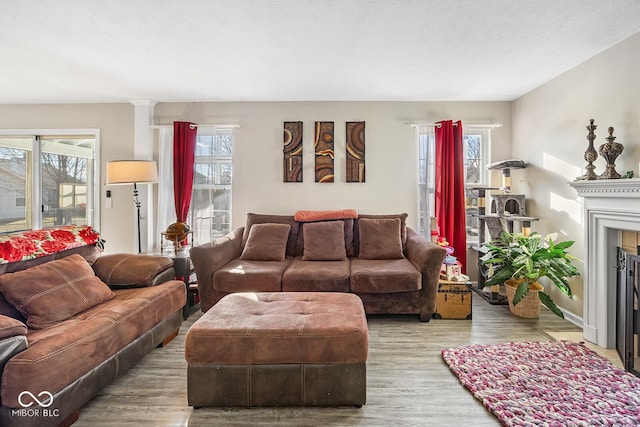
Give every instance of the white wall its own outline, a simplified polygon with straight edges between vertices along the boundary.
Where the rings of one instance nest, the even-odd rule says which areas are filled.
[[[410,126],[410,122],[428,122],[449,119],[480,123],[500,122],[504,126],[494,130],[492,160],[510,158],[511,120],[511,102],[288,102],[262,103],[247,102],[243,103],[160,103],[155,107],[156,124],[169,124],[175,120],[186,120],[201,124],[236,123],[240,126],[234,133],[232,227],[243,226],[247,212],[292,214],[299,209],[330,209],[353,208],[363,213],[409,213],[408,224],[417,227],[417,157],[416,130]],[[303,121],[304,131],[303,183],[283,183],[282,160],[283,121]],[[335,121],[335,183],[314,183],[314,121]],[[345,183],[345,121],[366,121],[366,183]]]
[[[528,169],[512,172],[514,192],[528,195],[527,207],[528,213],[541,219],[532,228],[542,233],[559,232],[562,238],[577,241],[570,253],[583,258],[583,221],[580,202],[575,191],[567,184],[584,172],[585,163],[583,156],[588,143],[586,138],[589,119],[594,119],[597,126],[595,148],[606,142],[607,127],[614,126],[616,139],[626,147],[616,163],[619,174],[632,169],[639,176],[640,146],[640,56],[640,32],[513,102],[513,156],[529,163]],[[556,302],[580,318],[583,311],[583,293],[581,277],[572,281],[573,301],[553,289],[552,296]],[[603,173],[605,162],[601,156],[595,163],[597,174]]]

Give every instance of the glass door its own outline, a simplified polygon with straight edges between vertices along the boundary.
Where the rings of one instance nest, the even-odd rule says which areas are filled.
[[[32,158],[33,136],[8,136],[0,138],[0,233],[31,229],[33,223],[31,214],[32,209],[33,181],[29,178],[32,174]]]
[[[42,187],[41,202],[43,227],[49,227],[74,224],[81,225],[92,223],[91,219],[93,212],[94,164],[95,140],[94,136],[60,136],[58,137],[40,137],[41,179]]]
[[[68,136],[20,135],[0,135],[0,233],[72,224],[83,225],[96,225],[96,175],[95,167],[96,135],[77,134]]]

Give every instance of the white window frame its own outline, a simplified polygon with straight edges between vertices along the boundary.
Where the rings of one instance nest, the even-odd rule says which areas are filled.
[[[418,146],[418,213],[417,218],[419,218],[418,231],[427,238],[430,238],[431,229],[430,224],[430,219],[434,214],[435,207],[433,202],[435,193],[434,182],[435,151],[433,143],[429,144],[429,141],[424,141],[425,145],[423,146],[422,138],[435,140],[434,125],[420,125],[416,127],[417,131],[416,135]]]
[[[32,180],[39,185],[33,185],[31,218],[33,229],[37,229],[42,228],[43,218],[41,209],[42,199],[42,192],[40,162],[41,153],[40,146],[37,142],[38,138],[62,135],[71,137],[76,136],[93,135],[95,139],[94,154],[95,167],[93,171],[94,181],[93,192],[91,193],[93,205],[93,210],[87,211],[87,223],[95,228],[101,229],[100,179],[101,175],[100,146],[100,140],[101,138],[100,129],[89,128],[87,129],[4,129],[0,130],[0,136],[19,137],[33,137],[33,149]]]
[[[486,167],[486,165],[490,163],[488,160],[489,154],[489,149],[491,142],[491,128],[470,125],[466,126],[463,123],[463,138],[469,135],[480,135],[481,137],[480,145],[479,168],[479,181],[471,184],[486,186],[488,182],[489,173]],[[472,235],[467,231],[467,245],[478,245],[479,241],[478,234]],[[464,158],[467,159],[468,153],[468,145],[464,143]],[[466,167],[465,170],[465,185],[469,184],[466,174]],[[469,222],[467,219],[467,230],[469,229]],[[477,192],[473,192],[474,196],[477,198]],[[477,202],[475,206],[479,206]]]
[[[200,156],[196,155],[194,159],[194,169],[199,164],[215,165],[214,182],[205,184],[193,184],[193,190],[200,188],[223,189],[229,191],[229,202],[228,217],[229,231],[233,230],[231,224],[233,204],[233,153],[235,141],[234,127],[216,126],[209,126],[203,125],[198,127],[198,131],[206,131],[207,135],[212,134],[215,139],[217,133],[227,133],[231,136],[232,144],[232,150],[231,154],[222,154],[218,148],[217,153],[210,156]],[[222,183],[222,164],[231,164],[231,182],[227,183]],[[196,233],[202,234],[197,229],[197,218],[195,218],[192,210],[193,206],[193,200],[188,215],[190,222]],[[209,230],[209,238],[212,239],[225,234],[216,234]],[[194,235],[194,241],[198,240]],[[195,242],[201,244],[206,242]]]

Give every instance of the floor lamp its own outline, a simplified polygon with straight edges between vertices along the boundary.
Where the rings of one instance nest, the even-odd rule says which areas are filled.
[[[142,253],[141,242],[141,236],[140,221],[141,217],[140,210],[140,202],[138,198],[138,193],[137,184],[143,184],[156,183],[158,180],[157,166],[155,161],[141,160],[120,160],[107,162],[106,167],[106,185],[118,185],[133,184],[134,188],[133,192],[135,205],[137,210],[137,224],[138,252]]]

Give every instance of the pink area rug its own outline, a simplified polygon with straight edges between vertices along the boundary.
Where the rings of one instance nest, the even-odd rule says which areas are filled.
[[[640,379],[617,367],[582,344],[566,341],[550,341],[548,342],[508,343],[489,345],[474,345],[442,350],[442,357],[464,386],[507,426],[640,426]]]

